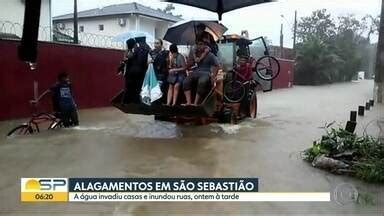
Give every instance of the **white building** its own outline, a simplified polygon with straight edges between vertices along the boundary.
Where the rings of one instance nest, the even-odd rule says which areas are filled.
[[[165,34],[168,27],[176,22],[182,19],[167,13],[144,6],[135,2],[132,3],[122,4],[108,6],[101,8],[94,9],[78,12],[78,27],[80,43],[86,43],[85,40],[89,40],[81,34],[105,35],[106,36],[113,37],[119,34],[130,31],[144,31],[156,38],[162,38]],[[72,31],[73,27],[73,13],[54,17],[53,20],[54,26],[63,33]],[[70,32],[68,35],[72,35]]]
[[[22,28],[24,20],[25,0],[0,0],[0,33],[11,34],[21,37],[22,33]],[[50,30],[52,26],[51,5],[51,0],[42,0],[40,20],[39,40],[44,40],[48,41],[51,40],[51,35]]]

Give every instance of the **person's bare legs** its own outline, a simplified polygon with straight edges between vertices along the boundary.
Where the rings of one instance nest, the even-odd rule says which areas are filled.
[[[240,103],[235,103],[232,105],[234,112],[235,110],[236,117],[238,117],[239,119],[240,115]]]
[[[184,105],[191,105],[191,91],[189,90],[184,92],[186,99],[187,103]]]
[[[196,95],[195,100],[193,105],[196,106],[199,104],[200,98],[200,96],[197,92]]]
[[[178,83],[176,83],[173,89],[173,101],[172,106],[175,106],[176,105],[179,92],[180,84]]]
[[[217,82],[216,80],[216,85],[215,89],[216,95],[216,107],[217,111],[221,110],[221,109],[223,105],[223,80],[218,80]]]
[[[168,89],[167,100],[167,105],[170,106],[172,101],[173,91],[173,87],[175,86],[170,84]]]

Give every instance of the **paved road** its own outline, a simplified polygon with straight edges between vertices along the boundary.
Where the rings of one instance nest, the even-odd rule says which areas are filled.
[[[94,109],[81,111],[81,126],[77,128],[43,133],[26,137],[0,138],[0,215],[20,215],[24,214],[45,215],[81,215],[128,215],[164,215],[168,213],[179,215],[203,215],[276,214],[307,215],[311,214],[328,215],[343,214],[384,215],[384,186],[364,183],[353,178],[338,176],[313,168],[300,158],[300,152],[311,145],[312,141],[320,137],[323,131],[320,127],[329,122],[336,121],[343,125],[349,117],[349,112],[372,97],[373,81],[365,81],[358,83],[346,83],[315,87],[297,86],[293,88],[277,90],[259,95],[259,119],[249,120],[237,125],[177,126],[171,123],[157,122],[150,117],[126,115],[113,108]],[[327,192],[344,183],[353,184],[361,194],[370,194],[377,204],[372,206],[353,203],[342,205],[335,202],[327,203],[107,203],[77,204],[23,204],[19,202],[20,177],[108,177],[131,177],[135,176],[152,177],[242,177],[246,176],[259,177],[260,181],[259,190],[265,192]],[[358,128],[359,134],[365,130],[374,135],[379,133],[375,124],[379,117],[384,118],[384,106],[377,105],[362,118],[358,119]],[[0,122],[0,133],[3,134],[20,121]]]

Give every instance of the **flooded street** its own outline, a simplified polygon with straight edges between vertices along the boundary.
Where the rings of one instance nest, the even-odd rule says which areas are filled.
[[[29,136],[6,138],[5,133],[21,121],[12,121],[0,122],[0,131],[2,135],[0,139],[0,215],[20,215],[24,214],[49,215],[101,215],[105,214],[124,215],[161,215],[169,213],[183,215],[216,215],[261,214],[266,213],[302,215],[314,214],[325,215],[343,214],[380,215],[384,214],[384,186],[364,183],[352,178],[334,175],[314,168],[301,159],[299,152],[311,146],[312,141],[320,137],[325,131],[319,127],[334,121],[344,126],[349,117],[349,112],[373,97],[373,80],[356,83],[346,83],[314,87],[299,86],[289,89],[282,89],[259,94],[258,120],[247,120],[237,125],[228,125],[214,124],[203,126],[179,126],[172,123],[155,121],[152,116],[127,115],[114,108],[105,108],[85,110],[80,111],[80,127],[45,132]],[[259,177],[259,190],[265,192],[329,192],[342,183],[352,183],[360,193],[371,194],[375,201],[375,205],[324,203],[164,203],[96,203],[24,204],[20,202],[20,177]],[[376,136],[379,132],[372,121],[384,117],[384,105],[376,105],[363,117],[358,117],[358,133],[365,131]]]

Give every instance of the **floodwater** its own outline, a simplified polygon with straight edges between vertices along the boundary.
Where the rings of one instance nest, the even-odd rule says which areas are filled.
[[[315,214],[324,215],[347,214],[370,215],[384,215],[384,186],[364,183],[356,179],[335,175],[313,168],[300,158],[300,151],[311,146],[313,140],[319,138],[324,131],[321,127],[328,123],[335,121],[343,126],[348,119],[350,110],[356,110],[358,105],[362,105],[373,96],[373,80],[354,83],[346,83],[315,87],[296,86],[290,89],[283,89],[259,94],[259,102],[258,119],[245,121],[237,125],[217,124],[202,126],[185,125],[181,126],[172,123],[155,121],[152,116],[127,115],[114,108],[93,109],[80,111],[81,126],[75,128],[46,131],[36,135],[7,138],[3,135],[0,139],[0,215],[164,215],[168,214],[181,215],[198,215],[281,214],[304,215]],[[265,192],[331,192],[339,185],[346,183],[352,184],[361,194],[369,194],[374,200],[374,205],[358,204],[353,202],[307,203],[273,203],[269,202],[261,203],[165,203],[91,203],[27,204],[19,202],[21,177],[259,177],[259,190]],[[365,132],[378,135],[379,120],[384,118],[384,105],[375,105],[373,109],[367,112],[365,117],[359,117],[357,129],[359,133]],[[0,122],[0,133],[4,134],[22,120]]]

